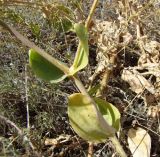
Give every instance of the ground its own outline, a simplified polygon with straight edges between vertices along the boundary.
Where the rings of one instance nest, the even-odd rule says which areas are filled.
[[[129,129],[140,127],[148,131],[151,138],[151,156],[160,156],[159,142],[160,132],[159,116],[160,94],[159,74],[160,70],[159,66],[160,56],[160,4],[158,0],[142,1],[131,0],[126,2],[116,1],[100,1],[92,20],[89,30],[89,64],[85,69],[80,71],[78,74],[86,89],[91,89],[96,86],[99,91],[104,76],[107,76],[103,90],[98,96],[111,103],[118,108],[121,114],[121,128],[119,134],[119,140],[125,151],[128,156],[132,156],[127,141]],[[29,65],[28,53],[29,49],[7,31],[0,27],[0,117],[0,148],[0,156],[39,156],[49,156],[80,157],[87,156],[88,152],[88,143],[79,137],[74,131],[70,125],[68,120],[67,109],[68,96],[75,92],[79,92],[74,83],[68,78],[57,84],[51,84],[36,77]],[[0,4],[0,19],[11,25],[22,34],[37,45],[58,59],[64,62],[69,66],[72,64],[78,43],[77,35],[68,29],[73,22],[82,22],[87,18],[92,2],[91,0],[79,1],[53,1],[32,1],[34,2],[8,1],[3,0]],[[115,151],[115,147],[109,139],[105,143],[95,144],[93,152],[95,157],[118,156]],[[21,137],[11,122],[17,126],[30,141],[34,147],[29,147],[27,142]],[[28,120],[28,112],[29,114],[29,123]],[[71,21],[67,21],[68,17]],[[28,130],[28,124],[30,125]]]

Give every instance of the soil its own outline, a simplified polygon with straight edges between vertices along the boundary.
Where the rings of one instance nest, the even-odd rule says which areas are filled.
[[[160,99],[159,70],[160,56],[160,40],[159,36],[160,20],[160,14],[159,9],[160,5],[158,1],[136,1],[132,0],[125,3],[114,1],[100,2],[92,19],[92,25],[89,32],[89,65],[78,73],[79,77],[86,88],[93,87],[100,83],[106,71],[111,67],[111,72],[107,83],[101,97],[118,108],[121,114],[121,128],[117,136],[127,155],[132,157],[127,140],[129,129],[138,127],[146,129],[151,138],[151,152],[149,156],[160,157],[160,139],[159,109]],[[0,156],[17,156],[74,157],[84,157],[88,155],[88,143],[79,137],[70,126],[67,111],[68,95],[79,91],[73,82],[68,78],[57,84],[51,84],[36,77],[29,65],[28,56],[28,48],[23,45],[13,36],[8,32],[0,28],[0,41],[0,115],[13,122],[30,140],[35,149],[31,149],[28,142],[24,142],[22,137],[18,134],[16,129],[9,123],[0,117]],[[75,33],[69,31],[65,32],[52,26],[51,19],[44,19],[41,9],[36,9],[28,4],[17,2],[8,2],[8,4],[4,1],[0,7],[0,18],[9,25],[13,25],[13,27],[30,40],[56,58],[64,62],[69,66],[72,64],[78,44],[78,40]],[[86,0],[78,3],[71,1],[61,2],[57,2],[73,10],[77,21],[86,19],[92,2]],[[106,157],[117,156],[115,147],[110,140],[106,140],[106,143],[94,144],[93,157]],[[29,111],[30,129],[27,128],[27,106],[29,106]],[[31,28],[31,24],[37,25],[40,33],[36,34],[33,28]],[[113,53],[116,55],[114,64],[109,64]],[[39,4],[47,5],[47,2],[42,3],[34,0],[35,6]],[[82,5],[83,17],[81,11],[77,4]],[[95,78],[91,81],[89,80],[95,73]],[[140,27],[140,34],[136,35]],[[136,11],[139,15],[134,15]]]

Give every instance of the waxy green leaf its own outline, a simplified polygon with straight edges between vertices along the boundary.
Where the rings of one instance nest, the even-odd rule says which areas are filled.
[[[102,129],[99,121],[93,106],[86,96],[81,94],[82,93],[76,93],[69,96],[68,114],[70,122],[70,123],[76,133],[82,138],[91,142],[102,142],[106,140],[107,138],[108,137],[113,136],[114,132],[113,134],[108,134],[107,130],[105,131]],[[113,127],[118,131],[120,127],[120,114],[117,108],[111,104],[103,100],[98,98],[94,98],[95,101],[98,107],[100,112],[106,121]]]
[[[29,63],[35,74],[42,79],[48,81],[52,83],[56,83],[61,81],[66,78],[66,75],[58,68],[44,58],[38,54],[35,50],[31,49],[29,51]]]
[[[79,39],[80,44],[80,48],[79,51],[77,51],[74,61],[74,62],[70,69],[70,75],[72,75],[79,71],[80,70],[87,66],[88,62],[89,49],[88,42],[88,32],[86,27],[82,24],[77,23],[73,25],[75,26],[74,27],[73,29],[78,37]]]

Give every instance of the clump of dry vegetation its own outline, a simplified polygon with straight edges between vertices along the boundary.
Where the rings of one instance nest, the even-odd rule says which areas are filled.
[[[79,77],[90,94],[104,99],[118,108],[121,114],[121,128],[117,136],[127,156],[139,156],[137,149],[144,149],[144,152],[150,152],[145,156],[159,156],[160,152],[159,146],[160,128],[159,120],[160,110],[160,38],[160,2],[157,0],[131,0],[127,1],[100,1],[96,9],[89,27],[89,63],[87,67],[79,72]],[[67,97],[71,94],[79,91],[72,81],[67,78],[58,84],[50,84],[36,77],[33,73],[28,62],[28,48],[22,45],[17,39],[4,29],[0,27],[0,128],[0,156],[69,156],[94,156],[98,157],[109,156],[118,156],[114,143],[110,139],[103,143],[92,145],[91,143],[88,151],[88,144],[75,133],[69,123],[67,112]],[[91,7],[93,2],[88,0],[46,1],[33,0],[32,2],[25,1],[4,0],[0,2],[0,19],[9,25],[12,25],[22,34],[37,45],[56,58],[71,66],[77,48],[78,42],[76,34],[70,31],[73,22],[84,22],[88,16]],[[132,141],[139,143],[132,148],[133,144]],[[147,145],[146,150],[142,145]],[[137,136],[134,140],[135,133]]]

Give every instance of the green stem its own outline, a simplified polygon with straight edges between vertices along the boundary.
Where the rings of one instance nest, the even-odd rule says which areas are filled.
[[[31,42],[26,38],[14,29],[13,27],[9,26],[6,24],[1,20],[0,21],[0,25],[1,25],[8,30],[14,35],[25,45],[31,48],[32,48],[40,55],[50,62],[61,70],[66,74],[69,74],[69,68],[65,65],[53,57],[37,46],[32,42]],[[115,131],[116,130],[107,123],[106,122],[103,117],[99,111],[97,106],[93,99],[91,98],[84,87],[82,83],[78,78],[79,77],[73,76],[75,83],[82,93],[87,96],[92,103],[95,109],[96,114],[97,112],[97,117],[99,120],[102,127],[103,128],[108,131],[108,134],[113,134]],[[91,9],[92,11],[89,16],[88,21],[86,25],[90,25],[89,24],[91,18],[91,14],[92,16],[93,14],[94,9]],[[94,7],[91,8],[95,8],[95,5]],[[94,5],[96,4],[95,2]]]
[[[123,149],[121,145],[116,137],[116,136],[112,137],[109,137],[109,138],[112,142],[115,147],[117,153],[122,157],[127,157],[127,156]]]
[[[77,59],[80,58],[81,50],[82,50],[81,43],[80,41],[79,43],[76,54],[74,59],[73,66],[74,70],[76,68],[79,60]]]
[[[93,15],[96,8],[98,4],[98,0],[94,0],[94,1],[90,10],[90,12],[87,18],[85,23],[85,27],[88,29]],[[81,50],[82,50],[81,44],[79,41],[79,43],[75,57],[73,64],[74,65],[76,66],[77,65],[76,61],[77,63],[77,58],[79,58]]]
[[[108,132],[108,134],[112,136],[116,131],[113,127],[109,125],[107,121],[105,121],[104,117],[103,117],[98,108],[96,103],[95,102],[88,93],[84,86],[78,77],[79,76],[73,76],[74,81],[76,85],[82,94],[87,96],[90,102],[92,103],[95,110],[96,116],[97,114],[98,121],[99,121],[102,128],[103,130]]]
[[[118,140],[115,136],[111,136],[115,133],[115,129],[111,126],[109,125],[107,121],[105,121],[102,115],[99,111],[96,103],[95,102],[90,96],[86,90],[84,86],[77,76],[74,76],[73,78],[74,80],[76,85],[82,94],[86,95],[90,101],[93,105],[99,121],[101,126],[104,130],[108,132],[108,134],[112,134],[111,135],[109,138],[112,142],[115,147],[118,154],[122,157],[127,157],[127,156]]]
[[[13,27],[9,26],[1,20],[0,21],[0,25],[4,27],[6,29],[12,34],[18,38],[23,44],[35,50],[36,52],[47,60],[61,70],[66,74],[68,75],[69,73],[69,68],[63,63],[56,59],[52,56],[47,53],[42,49],[37,46],[32,42],[27,39],[27,38],[22,35],[17,31]]]
[[[25,45],[29,47],[34,49],[40,55],[50,62],[65,73],[65,74],[69,74],[69,68],[61,62],[50,55],[48,54],[43,50],[37,46],[32,42],[31,42],[26,38],[14,29],[13,27],[9,26],[6,24],[1,20],[0,21],[0,25],[1,25],[8,30],[13,34]],[[77,76],[76,75],[71,77],[74,79],[75,83],[79,89],[81,93],[87,96],[90,101],[93,105],[94,108],[97,115],[97,117],[99,121],[102,128],[110,134],[112,135],[115,133],[115,129],[106,122],[101,113],[100,113],[96,103],[95,102],[90,96],[86,90],[84,86]],[[111,137],[110,139],[111,139],[117,150],[117,151],[121,156],[122,157],[126,157],[125,153],[122,148],[118,141],[115,137]],[[91,21],[92,16],[96,7],[98,3],[98,0],[94,0],[93,4],[91,8],[91,10],[85,24],[85,27],[88,28]],[[81,49],[81,45],[80,42],[78,47],[77,54]],[[119,152],[121,151],[122,153]]]

